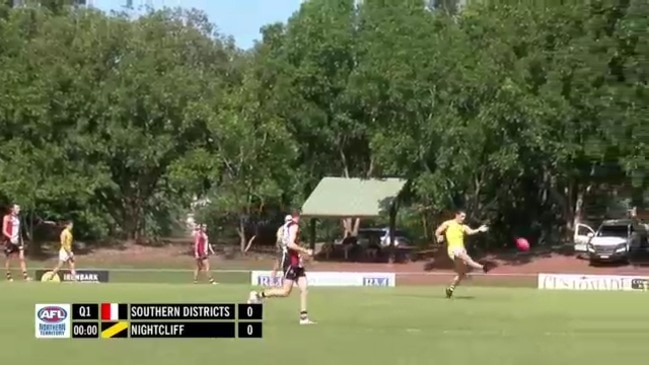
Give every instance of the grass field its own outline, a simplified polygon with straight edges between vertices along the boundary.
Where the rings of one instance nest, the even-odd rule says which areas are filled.
[[[242,302],[251,288],[241,285],[121,284],[86,285],[82,284],[26,283],[17,282],[0,285],[2,300],[0,343],[5,347],[3,362],[24,364],[161,365],[195,364],[202,362],[213,364],[302,364],[306,365],[353,364],[478,364],[482,365],[585,364],[611,364],[622,360],[629,363],[646,361],[649,338],[649,298],[645,292],[556,292],[527,289],[468,287],[459,289],[457,299],[445,300],[439,287],[358,288],[343,289],[312,288],[310,312],[317,326],[299,326],[297,322],[298,297],[265,302],[264,339],[106,339],[34,340],[34,304],[69,302]]]

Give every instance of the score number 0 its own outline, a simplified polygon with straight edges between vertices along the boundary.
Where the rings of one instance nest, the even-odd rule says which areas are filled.
[[[238,322],[238,338],[262,338],[262,322]]]
[[[249,337],[253,336],[254,332],[255,332],[253,324],[250,323],[246,325],[246,332],[248,337]]]
[[[238,322],[238,336],[241,338],[262,338],[262,322],[246,322]],[[239,304],[239,320],[262,320],[263,314],[263,308],[261,304]]]

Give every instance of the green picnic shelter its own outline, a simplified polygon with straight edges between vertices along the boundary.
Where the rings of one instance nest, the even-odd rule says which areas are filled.
[[[310,247],[315,249],[316,233],[316,223],[318,219],[369,218],[377,218],[388,213],[389,219],[390,247],[394,247],[394,235],[399,197],[408,180],[397,178],[374,178],[370,179],[354,178],[325,177],[318,184],[303,205],[301,211],[302,217],[309,219],[310,231]]]

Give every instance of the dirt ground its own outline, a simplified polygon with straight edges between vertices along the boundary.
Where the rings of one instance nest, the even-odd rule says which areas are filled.
[[[550,254],[537,257],[527,257],[523,259],[500,259],[496,257],[486,257],[490,261],[499,265],[488,274],[477,273],[471,276],[473,281],[483,284],[514,284],[535,285],[537,273],[544,273],[622,275],[640,275],[649,276],[649,265],[636,266],[628,265],[597,267],[590,266],[588,261],[579,259],[572,255]],[[131,246],[120,249],[101,249],[77,257],[81,267],[105,267],[190,268],[193,263],[186,246],[171,245],[162,247]],[[430,261],[391,264],[310,261],[307,266],[309,271],[396,272],[398,285],[430,285],[446,283],[452,276],[452,270],[441,268],[430,269]],[[255,254],[244,257],[228,258],[229,255],[218,254],[210,259],[214,269],[267,270],[273,266],[272,256]],[[49,266],[54,262],[50,259],[46,261],[38,261],[31,265]]]

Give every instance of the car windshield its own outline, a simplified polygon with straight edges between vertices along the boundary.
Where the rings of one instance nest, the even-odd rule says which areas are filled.
[[[628,227],[625,225],[611,225],[609,226],[601,226],[598,232],[597,236],[604,237],[627,237],[628,233]]]

